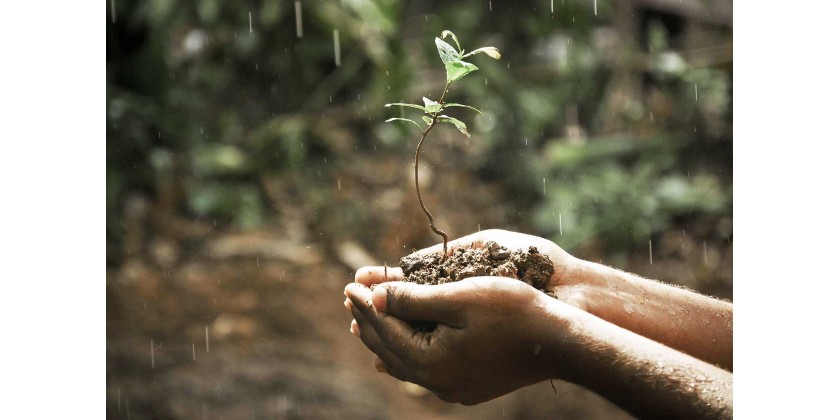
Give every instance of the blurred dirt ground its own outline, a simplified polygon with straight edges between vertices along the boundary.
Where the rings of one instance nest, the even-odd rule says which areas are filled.
[[[252,232],[219,226],[212,220],[188,220],[155,213],[156,207],[139,198],[125,206],[123,248],[107,269],[107,412],[109,418],[199,419],[292,418],[627,418],[626,414],[595,394],[571,384],[555,381],[556,393],[547,381],[472,408],[444,403],[425,390],[374,371],[373,356],[349,330],[351,316],[342,304],[344,284],[352,281],[355,266],[377,263],[372,255],[384,255],[389,264],[412,248],[433,244],[435,239],[426,229],[409,188],[372,193],[378,182],[402,186],[408,178],[404,170],[357,170],[340,174],[345,187],[330,193],[336,209],[357,197],[377,197],[367,204],[380,215],[374,235],[384,237],[369,250],[346,233],[342,235],[310,213],[297,209],[284,186],[264,179],[264,187],[274,195],[279,216],[277,223]],[[724,297],[731,296],[731,244],[713,244],[705,254],[689,230],[689,236],[676,230],[657,240],[653,266],[646,252],[630,258],[623,268],[644,275],[677,282]],[[443,201],[439,195],[462,190],[458,178],[429,192],[429,200],[455,236],[465,235],[478,217],[491,227],[517,229],[506,224],[512,210],[489,205],[502,197],[490,186],[475,187],[470,199]],[[598,261],[598,249],[581,249],[576,254]]]

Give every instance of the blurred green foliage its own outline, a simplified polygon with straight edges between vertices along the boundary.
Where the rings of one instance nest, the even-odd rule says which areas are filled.
[[[363,204],[342,198],[335,188],[335,173],[354,164],[354,155],[375,153],[408,161],[414,137],[413,127],[388,126],[383,120],[394,113],[381,105],[390,102],[420,102],[420,97],[435,95],[444,79],[433,38],[449,28],[472,45],[495,45],[504,53],[501,61],[482,66],[479,76],[463,79],[448,99],[471,105],[469,98],[479,98],[484,117],[462,114],[475,133],[469,158],[452,157],[450,163],[467,168],[480,182],[500,184],[520,216],[509,221],[572,247],[589,240],[600,240],[616,253],[677,225],[682,218],[700,214],[722,217],[731,214],[731,124],[732,116],[731,27],[697,23],[697,19],[652,11],[629,16],[620,4],[604,2],[595,17],[588,2],[555,2],[552,14],[547,1],[475,3],[333,0],[301,2],[303,37],[297,37],[294,1],[119,1],[114,23],[107,14],[107,144],[108,242],[121,242],[126,198],[135,193],[151,198],[158,213],[213,220],[242,228],[258,228],[279,211],[265,185],[267,175],[289,180],[295,203],[321,224],[372,244],[377,220]],[[342,63],[337,67],[334,57],[334,30],[339,34]],[[339,202],[347,211],[334,211]]]

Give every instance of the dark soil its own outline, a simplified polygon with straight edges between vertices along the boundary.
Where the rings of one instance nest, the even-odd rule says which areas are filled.
[[[520,280],[547,294],[554,296],[546,287],[554,271],[554,266],[549,258],[532,246],[527,251],[521,250],[512,251],[490,240],[483,248],[456,248],[450,257],[441,263],[442,255],[438,253],[424,256],[409,256],[402,258],[399,265],[404,275],[403,281],[421,284],[441,284],[479,276],[501,276]]]

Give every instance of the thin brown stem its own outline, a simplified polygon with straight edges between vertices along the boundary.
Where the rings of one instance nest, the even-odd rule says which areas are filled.
[[[438,121],[439,112],[432,114],[432,121],[422,133],[416,149],[414,164],[414,172],[416,192],[421,207],[429,220],[431,230],[443,238],[443,255],[441,261],[445,261],[447,257],[448,235],[443,231],[436,227],[434,223],[434,219],[432,215],[425,205],[420,191],[419,182],[419,156],[421,148],[428,134]],[[442,104],[450,83],[447,82],[438,103]]]

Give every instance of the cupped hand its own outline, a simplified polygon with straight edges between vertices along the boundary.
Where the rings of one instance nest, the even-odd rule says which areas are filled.
[[[582,261],[574,257],[550,240],[536,236],[515,232],[497,229],[491,229],[478,232],[450,241],[447,254],[452,254],[456,248],[483,248],[488,242],[493,241],[511,250],[526,250],[531,246],[535,246],[541,252],[547,255],[554,265],[554,272],[548,283],[548,288],[559,300],[576,307],[587,310],[583,293],[585,286],[582,279],[581,272]],[[369,266],[361,268],[356,272],[355,282],[369,287],[384,282],[401,280],[404,275],[399,267]],[[417,251],[410,255],[425,255],[442,252],[442,243],[434,246]]]
[[[502,277],[478,277],[440,285],[421,285],[404,282],[393,282],[377,285],[372,290],[358,283],[349,284],[345,290],[354,319],[351,329],[377,357],[377,368],[401,380],[416,383],[432,391],[442,400],[470,405],[480,403],[550,377],[553,373],[547,343],[561,331],[563,324],[546,308],[562,304],[520,281]],[[438,326],[431,332],[417,331],[408,323],[412,320],[434,321]]]

